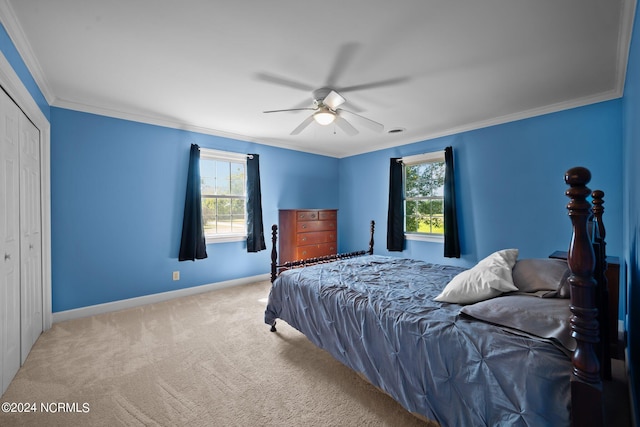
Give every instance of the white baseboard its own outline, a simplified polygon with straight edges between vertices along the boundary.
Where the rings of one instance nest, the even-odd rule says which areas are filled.
[[[164,301],[176,298],[194,295],[201,293],[229,287],[243,285],[271,279],[269,273],[265,274],[220,282],[187,288],[144,296],[95,305],[53,313],[52,320],[54,323],[121,310]]]

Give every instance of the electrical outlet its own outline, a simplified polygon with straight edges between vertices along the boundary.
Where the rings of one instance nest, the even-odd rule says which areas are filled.
[[[175,281],[180,280],[180,272],[178,271],[174,271],[173,274],[173,280]]]

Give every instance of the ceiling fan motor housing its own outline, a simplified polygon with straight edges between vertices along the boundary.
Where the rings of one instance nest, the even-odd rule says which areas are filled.
[[[332,91],[332,89],[325,87],[314,90],[312,93],[314,100],[319,101],[320,101],[324,100],[327,95]]]

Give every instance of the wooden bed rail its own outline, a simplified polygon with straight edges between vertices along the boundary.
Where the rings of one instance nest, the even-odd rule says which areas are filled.
[[[272,225],[272,240],[271,263],[271,283],[275,280],[281,270],[303,267],[311,265],[329,262],[341,259],[345,259],[365,255],[373,255],[374,241],[375,221],[372,220],[370,224],[370,237],[368,250],[356,251],[347,253],[335,254],[326,256],[286,262],[282,264],[278,264],[277,239],[278,226],[276,224]]]
[[[568,254],[568,265],[572,273],[568,279],[571,290],[571,298],[570,307],[572,314],[570,321],[572,336],[576,341],[576,348],[572,357],[573,370],[571,380],[571,425],[576,426],[604,426],[604,412],[600,366],[597,353],[600,333],[596,300],[596,282],[594,278],[594,270],[596,266],[596,258],[588,227],[588,222],[592,212],[591,205],[586,199],[592,193],[587,186],[591,178],[590,170],[582,167],[575,167],[566,172],[565,181],[570,187],[565,194],[571,199],[567,206],[572,225],[572,236]]]

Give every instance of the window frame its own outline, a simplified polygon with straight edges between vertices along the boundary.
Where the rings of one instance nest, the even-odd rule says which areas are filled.
[[[245,222],[245,228],[242,233],[211,234],[205,232],[205,244],[211,244],[242,241],[246,241],[247,237],[246,221],[247,219],[247,209],[246,205],[247,197],[247,155],[245,154],[200,147],[200,159],[201,181],[202,179],[202,160],[208,160],[241,163],[244,165],[244,172],[243,195],[244,201],[243,205]],[[201,193],[201,204],[205,198],[205,195]]]
[[[409,156],[402,157],[403,171],[403,201],[404,215],[403,219],[404,223],[404,235],[406,240],[423,241],[440,243],[444,243],[444,232],[442,235],[430,233],[407,232],[406,228],[407,216],[406,202],[407,204],[406,191],[406,166],[411,166],[420,164],[441,162],[445,162],[445,153],[444,149],[439,151],[430,152]]]

